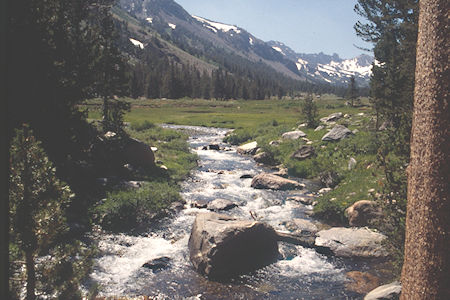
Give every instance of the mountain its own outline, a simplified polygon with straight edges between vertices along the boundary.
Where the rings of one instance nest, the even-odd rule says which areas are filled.
[[[178,45],[184,41],[191,44],[196,50],[206,50],[203,44],[212,42],[213,48],[221,48],[231,54],[239,56],[253,62],[262,62],[271,67],[276,71],[296,80],[305,80],[305,77],[300,74],[292,61],[285,58],[271,47],[245,30],[236,26],[212,21],[201,17],[189,15],[182,7],[172,0],[120,0],[120,6],[130,14],[141,20],[147,20],[148,24],[165,37],[170,39]],[[197,45],[192,45],[192,41],[196,41]],[[210,51],[213,49],[206,49]]]
[[[313,54],[303,54],[297,53],[283,43],[275,41],[270,41],[266,43],[289,59],[295,62],[299,72],[320,81],[336,84],[344,84],[348,83],[348,78],[354,76],[359,84],[363,85],[367,85],[371,75],[372,63],[374,62],[374,58],[368,55],[363,54],[351,59],[341,59],[336,53],[332,55],[327,55],[323,53]]]
[[[202,16],[192,16],[173,0],[120,0],[113,12],[118,22],[121,50],[127,54],[134,67],[133,76],[138,77],[133,84],[139,92],[133,93],[137,96],[141,95],[157,97],[172,97],[183,96],[183,89],[191,90],[185,95],[193,95],[193,88],[202,89],[194,86],[209,84],[212,97],[257,97],[254,99],[291,94],[297,91],[306,91],[343,93],[343,87],[347,85],[348,77],[355,74],[361,85],[365,85],[370,71],[369,66],[362,77],[362,61],[358,57],[354,61],[341,59],[336,55],[330,56],[323,54],[298,54],[284,44],[277,42],[265,42],[240,27],[210,20]],[[168,85],[180,92],[172,93],[160,91]],[[185,81],[193,82],[190,87],[181,86]],[[213,94],[221,90],[230,90],[226,93]],[[217,81],[227,81],[222,88]],[[157,76],[166,78],[162,80],[170,82],[165,83]],[[210,76],[209,81],[204,76]],[[366,57],[367,63],[371,59]]]

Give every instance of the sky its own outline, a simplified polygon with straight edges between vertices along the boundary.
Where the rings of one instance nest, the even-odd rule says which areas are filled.
[[[274,40],[282,42],[298,53],[316,53],[323,52],[330,55],[336,53],[342,58],[352,58],[363,53],[371,54],[355,47],[371,48],[371,45],[364,42],[356,36],[353,26],[359,20],[363,20],[353,10],[357,0],[174,0],[191,14],[203,17],[207,19],[241,27],[258,38],[265,41]]]

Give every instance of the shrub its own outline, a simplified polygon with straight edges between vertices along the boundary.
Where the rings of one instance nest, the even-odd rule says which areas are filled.
[[[131,124],[131,129],[137,131],[142,131],[150,129],[155,127],[155,123],[154,125],[153,123],[146,120],[142,122],[135,122]]]
[[[95,212],[100,218],[100,223],[105,229],[117,232],[127,231],[138,227],[138,225],[142,225],[150,222],[157,214],[162,212],[166,208],[173,202],[181,199],[178,186],[166,183],[153,182],[144,184],[143,188],[118,191],[108,193],[107,197],[104,203],[96,207]]]

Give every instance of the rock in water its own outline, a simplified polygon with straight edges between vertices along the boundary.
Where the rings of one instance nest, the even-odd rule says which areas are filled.
[[[215,199],[207,204],[207,209],[213,211],[224,211],[229,210],[235,207],[237,207],[237,204],[230,200],[222,199]]]
[[[347,137],[353,134],[348,128],[342,125],[336,125],[333,129],[322,137],[322,141],[338,141]]]
[[[282,177],[267,173],[263,173],[254,177],[251,184],[251,187],[258,189],[284,190],[303,189],[304,185],[292,180],[287,179]]]
[[[256,141],[242,145],[237,148],[237,153],[244,155],[252,155],[256,154],[257,148],[258,150],[258,145]]]
[[[291,157],[299,160],[303,160],[308,158],[314,155],[315,154],[315,150],[313,146],[306,145],[302,145]]]
[[[171,259],[168,257],[162,257],[146,262],[142,267],[149,269],[150,269],[154,272],[156,272],[160,271],[169,267],[170,261]]]
[[[195,269],[200,273],[212,279],[221,280],[230,278],[237,275],[246,273],[265,266],[276,261],[279,254],[277,240],[277,235],[273,228],[267,224],[255,221],[245,220],[239,220],[226,215],[214,213],[205,213],[197,215],[192,229],[189,241],[190,259]]]
[[[329,247],[336,256],[347,257],[386,257],[388,254],[386,250],[382,247],[381,242],[386,238],[383,234],[372,231],[366,228],[348,228],[337,227],[326,230],[318,231],[315,243],[318,246],[322,246]]]
[[[209,150],[216,150],[216,151],[220,150],[220,146],[217,144],[210,144],[208,147]]]
[[[300,138],[301,137],[306,137],[306,135],[303,131],[297,130],[298,131],[293,131],[287,132],[283,134],[282,133],[282,138],[287,139],[296,140]]]
[[[397,299],[400,294],[401,290],[401,284],[398,282],[394,282],[386,285],[380,286],[368,293],[364,298],[364,300],[382,300],[393,299]]]
[[[196,199],[198,200],[194,200],[191,204],[191,207],[198,208],[206,208],[208,204],[208,201],[203,199]]]
[[[253,177],[253,175],[249,174],[245,174],[241,176],[240,175],[240,179],[252,179]]]

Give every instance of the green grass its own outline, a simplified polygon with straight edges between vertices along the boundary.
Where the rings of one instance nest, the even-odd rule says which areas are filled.
[[[189,125],[208,126],[230,128],[241,128],[256,127],[273,120],[276,120],[281,125],[293,126],[301,120],[301,99],[289,100],[231,100],[225,101],[194,99],[165,100],[159,99],[140,99],[136,100],[126,98],[132,105],[132,111],[126,115],[125,121],[130,123],[141,122],[148,120],[153,123],[167,123],[183,125]],[[345,106],[345,100],[332,95],[325,95],[316,100],[319,107],[319,111],[320,117],[326,116],[338,110],[344,113],[354,113],[363,111],[368,109],[365,106],[360,109]],[[99,119],[101,115],[101,102],[98,98],[86,102],[89,112],[89,118],[95,119]],[[367,99],[363,99],[363,103],[367,103]]]
[[[152,124],[162,123],[230,128],[236,129],[231,136],[226,137],[226,141],[236,145],[255,140],[264,151],[271,153],[277,162],[287,167],[290,175],[305,178],[316,178],[324,172],[333,171],[338,174],[339,184],[333,191],[319,198],[314,212],[323,218],[335,221],[344,221],[344,209],[356,201],[368,198],[367,190],[378,187],[376,183],[381,176],[375,166],[377,143],[373,135],[369,132],[373,122],[372,110],[367,99],[362,99],[362,107],[352,107],[345,105],[346,100],[332,95],[322,95],[320,99],[314,98],[320,118],[336,112],[350,115],[350,117],[340,119],[337,123],[345,125],[352,130],[357,129],[361,131],[354,136],[339,142],[322,142],[321,139],[327,130],[315,131],[309,128],[301,127],[316,150],[316,155],[312,158],[301,161],[291,158],[292,154],[306,142],[300,139],[295,141],[285,140],[278,146],[271,146],[268,142],[281,139],[282,133],[296,129],[298,125],[306,122],[301,112],[302,99],[280,100],[234,100],[226,101],[195,99],[168,100],[164,99],[124,99],[131,103],[132,109],[125,117],[125,121],[132,124],[127,130],[130,135],[159,148],[155,158],[162,161],[168,168],[170,176],[174,181],[183,179],[196,164],[195,156],[189,152],[184,136],[179,132],[162,129]],[[89,118],[99,119],[101,110],[101,100],[93,99],[86,102],[85,107],[89,107]],[[350,157],[355,158],[358,163],[355,169],[348,171],[347,167]],[[368,164],[373,166],[367,170]]]

